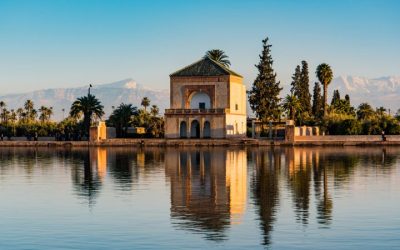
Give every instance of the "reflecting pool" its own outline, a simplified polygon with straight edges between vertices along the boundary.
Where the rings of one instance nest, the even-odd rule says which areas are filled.
[[[0,249],[203,249],[207,248],[244,249],[394,249],[400,248],[400,148],[390,147],[231,148],[192,148],[188,149],[172,148],[163,149],[113,148],[58,149],[36,148],[0,148]]]

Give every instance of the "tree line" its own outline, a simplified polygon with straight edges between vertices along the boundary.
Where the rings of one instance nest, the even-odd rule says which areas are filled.
[[[346,94],[343,100],[338,90],[334,90],[332,101],[328,105],[328,87],[333,79],[333,72],[331,68],[328,64],[324,63],[319,64],[314,72],[319,82],[315,81],[312,96],[310,92],[308,63],[303,60],[300,65],[296,66],[292,79],[290,93],[281,100],[280,95],[282,88],[276,78],[276,74],[273,68],[273,60],[271,54],[271,49],[272,45],[268,43],[268,37],[262,41],[263,48],[260,56],[260,60],[256,67],[258,70],[258,74],[251,88],[248,92],[250,106],[258,119],[263,122],[278,121],[284,118],[294,120],[296,125],[320,126],[321,130],[328,134],[342,134],[346,135],[368,134],[380,134],[384,132],[388,134],[400,134],[400,108],[395,115],[389,114],[384,107],[374,108],[366,102],[361,104],[356,108],[351,105],[350,96]]]
[[[72,104],[68,116],[59,122],[55,122],[51,118],[53,114],[53,107],[42,106],[38,109],[35,108],[34,104],[31,100],[27,100],[21,108],[8,110],[5,102],[0,101],[0,135],[2,140],[5,137],[17,137],[25,136],[29,139],[36,139],[40,136],[46,136],[55,137],[59,140],[78,140],[87,139],[89,134],[89,128],[104,115],[104,107],[98,99],[91,94],[77,98]],[[128,137],[128,127],[144,127],[144,137],[163,137],[163,118],[159,116],[159,109],[156,104],[150,106],[151,100],[145,96],[141,102],[142,109],[129,104],[121,103],[118,107],[114,108],[112,113],[106,121],[106,124],[116,128],[116,135],[119,137]]]

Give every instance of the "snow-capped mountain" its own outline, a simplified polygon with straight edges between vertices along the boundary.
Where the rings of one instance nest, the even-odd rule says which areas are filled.
[[[374,107],[378,107],[382,106],[396,112],[400,107],[400,76],[391,76],[387,77],[371,78],[352,76],[342,76],[335,78],[329,86],[330,97],[333,92],[333,90],[338,89],[343,98],[345,94],[349,94],[353,106],[357,106],[363,102],[368,102]]]
[[[96,84],[91,89],[91,93],[95,95],[101,102],[104,107],[105,113],[104,117],[108,117],[112,111],[112,106],[116,107],[122,103],[131,103],[139,108],[142,98],[146,96],[150,99],[152,105],[154,104],[158,106],[161,114],[164,113],[165,108],[169,107],[169,90],[158,90],[148,89],[138,84],[133,79],[126,79],[121,81],[105,84]],[[45,89],[21,94],[15,94],[0,96],[0,101],[4,101],[6,104],[8,109],[16,109],[23,106],[24,102],[28,99],[32,100],[37,109],[41,106],[53,107],[54,116],[53,117],[54,120],[60,120],[68,115],[69,110],[72,103],[77,98],[87,94],[89,86],[81,86],[83,87],[71,88]]]

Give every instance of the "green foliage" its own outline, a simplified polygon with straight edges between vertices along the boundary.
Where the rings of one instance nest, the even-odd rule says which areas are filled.
[[[282,106],[286,113],[288,118],[289,118],[292,120],[298,120],[296,117],[297,111],[300,115],[302,111],[302,107],[301,104],[299,100],[296,96],[292,94],[293,95],[287,95],[284,100],[282,104]]]
[[[116,128],[116,132],[118,137],[126,137],[127,133],[127,130],[131,123],[132,116],[136,115],[138,113],[137,108],[138,107],[135,107],[131,104],[127,104],[121,103],[113,112],[110,116],[108,120],[109,123]]]
[[[299,65],[295,68],[295,72],[292,77],[291,89],[291,93],[298,99],[301,109],[302,110],[298,110],[296,117],[296,122],[301,124],[310,116],[311,112],[311,96],[309,90],[309,78],[308,65],[306,61],[302,61],[302,68]]]
[[[367,103],[361,103],[358,108],[357,113],[358,120],[359,119],[365,120],[374,118],[375,114],[375,113],[372,107]]]
[[[229,68],[231,64],[228,58],[228,57],[223,50],[217,49],[214,49],[207,51],[204,57],[204,58],[208,58],[207,57],[223,65],[228,68]]]
[[[324,92],[323,96],[323,100],[324,108],[323,107],[324,112],[324,116],[326,116],[327,112],[327,90],[328,86],[332,80],[333,78],[333,73],[329,65],[325,63],[321,63],[323,64],[318,65],[316,71],[317,78],[318,78],[323,87]]]
[[[257,77],[254,82],[252,88],[249,92],[249,98],[250,106],[256,114],[257,118],[265,122],[273,120],[277,120],[280,116],[280,107],[279,103],[280,101],[279,94],[282,89],[280,86],[280,82],[276,80],[276,74],[272,68],[273,62],[270,49],[272,45],[268,45],[268,37],[262,41],[263,43],[263,50],[260,56],[260,62],[256,66],[259,72]]]
[[[345,96],[345,99],[341,99],[340,96],[340,94],[338,90],[334,90],[333,95],[331,102],[331,104],[329,107],[329,113],[333,113],[344,114],[350,115],[355,117],[356,113],[355,114],[355,109],[351,106],[350,101],[350,99],[348,95]]]
[[[325,118],[324,120],[326,128],[328,133],[332,135],[354,135],[361,134],[362,130],[362,125],[360,121],[358,120],[352,115],[338,113],[330,112]]]
[[[83,115],[83,120],[84,130],[87,135],[89,134],[89,129],[93,118],[96,117],[100,119],[104,114],[103,107],[100,102],[94,95],[89,94],[86,96],[82,96],[84,97],[77,98],[77,100],[72,103],[70,111],[70,116],[76,118],[81,117],[79,116]]]
[[[316,123],[318,123],[320,122],[323,115],[323,99],[321,95],[321,88],[319,83],[317,82],[316,81],[314,86],[313,93],[313,99],[312,110],[312,114]]]

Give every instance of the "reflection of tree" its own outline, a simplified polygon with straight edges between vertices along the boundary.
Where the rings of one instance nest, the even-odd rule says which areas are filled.
[[[295,212],[296,216],[296,220],[304,224],[308,224],[309,212],[310,193],[311,175],[312,172],[310,166],[309,158],[312,153],[308,150],[291,148],[287,148],[285,152],[287,158],[291,157],[292,159],[289,160],[288,168],[289,172],[289,185],[293,194],[293,199]]]
[[[101,187],[101,181],[97,170],[97,166],[92,166],[89,151],[84,151],[74,155],[77,156],[82,160],[79,164],[74,164],[71,169],[72,181],[76,192],[78,196],[87,199],[90,207],[94,205],[96,198]]]
[[[319,223],[325,225],[329,225],[332,219],[332,215],[333,203],[331,198],[328,192],[328,182],[327,178],[326,169],[327,168],[323,167],[323,196],[322,198],[320,197],[317,206],[318,215],[317,218]],[[320,194],[316,195],[320,196]]]
[[[278,205],[278,174],[280,166],[280,155],[278,150],[270,150],[265,152],[260,151],[254,152],[254,158],[256,170],[255,177],[252,184],[253,193],[260,218],[260,226],[263,232],[264,238],[263,244],[268,245],[271,243],[270,235],[273,229],[273,224],[275,221],[276,208]]]
[[[163,160],[163,155],[162,151],[158,149],[144,150],[140,148],[130,149],[120,148],[107,149],[107,155],[108,173],[114,180],[117,185],[118,189],[124,191],[128,191],[132,190],[133,184],[138,183],[140,177],[145,177],[153,171],[159,171],[162,166]]]

